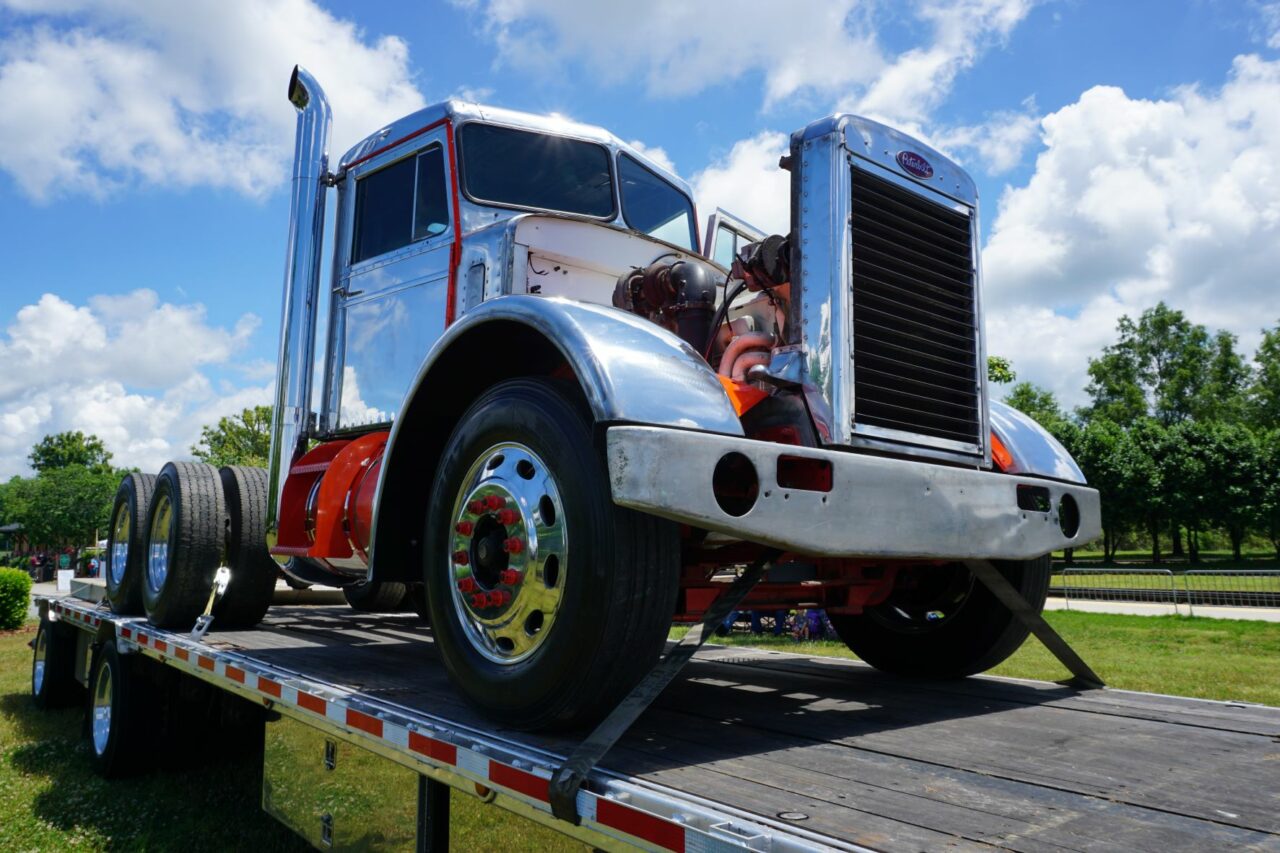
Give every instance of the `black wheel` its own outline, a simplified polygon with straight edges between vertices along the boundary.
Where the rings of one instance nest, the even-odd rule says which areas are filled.
[[[32,697],[36,707],[42,710],[64,707],[73,704],[82,690],[75,677],[76,637],[75,628],[46,619],[41,621],[33,647],[31,682]]]
[[[268,476],[265,469],[242,466],[227,466],[219,469],[228,519],[226,530],[225,552],[232,575],[226,591],[213,610],[220,627],[250,627],[260,622],[270,606],[280,568],[269,554],[266,538],[266,517],[268,502]]]
[[[547,380],[513,380],[493,387],[469,408],[446,445],[432,489],[425,534],[424,577],[431,625],[448,673],[466,697],[492,717],[515,728],[569,727],[589,723],[611,709],[653,664],[662,648],[674,609],[679,573],[678,528],[673,523],[616,506],[612,501],[606,469],[594,436],[592,419],[575,390]]]
[[[108,534],[108,543],[105,555],[105,575],[107,598],[113,612],[128,615],[140,615],[143,611],[142,590],[146,559],[146,528],[156,476],[150,474],[130,473],[125,476],[116,492]]]
[[[225,503],[221,480],[217,468],[201,463],[169,462],[156,478],[147,530],[147,556],[143,587],[144,608],[151,623],[163,628],[190,629],[204,610],[213,586],[215,572],[221,563],[224,544]]]
[[[407,585],[405,597],[402,607],[414,612],[421,619],[429,624],[430,619],[424,583],[415,583]]]
[[[1008,658],[1024,641],[1030,631],[961,563],[935,568],[922,568],[900,573],[893,591],[884,603],[867,608],[862,615],[829,614],[830,623],[852,651],[869,664],[885,672],[922,677],[960,677],[988,670]],[[996,567],[1037,611],[1042,610],[1049,586],[1050,564],[1048,555],[1028,561],[992,561]]]
[[[149,686],[136,670],[138,662],[125,659],[118,652],[113,641],[99,647],[93,661],[89,685],[88,716],[91,762],[95,772],[109,778],[123,776],[141,769],[143,757],[152,755],[156,750],[147,747],[145,722],[149,716],[154,717],[154,709],[147,707],[151,704]]]
[[[399,609],[406,593],[405,584],[396,582],[376,582],[363,581],[341,588],[349,605],[355,610],[365,612],[393,612]]]

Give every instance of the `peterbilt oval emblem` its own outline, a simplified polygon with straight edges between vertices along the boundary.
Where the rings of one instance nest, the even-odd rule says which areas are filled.
[[[921,156],[911,151],[903,150],[896,155],[896,161],[903,170],[916,177],[923,179],[931,178],[934,173],[931,164]]]

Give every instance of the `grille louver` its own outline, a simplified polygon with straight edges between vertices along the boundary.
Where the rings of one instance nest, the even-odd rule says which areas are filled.
[[[853,339],[855,423],[980,446],[980,412],[973,267],[969,217],[854,167],[852,194]]]

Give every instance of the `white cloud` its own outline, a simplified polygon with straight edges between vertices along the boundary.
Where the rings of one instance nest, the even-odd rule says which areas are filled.
[[[705,216],[719,207],[767,233],[787,233],[790,228],[790,174],[779,167],[779,158],[787,152],[789,144],[787,134],[765,131],[754,137],[737,142],[727,154],[694,176],[692,183],[699,209]]]
[[[1276,271],[1280,269],[1280,110],[1280,63],[1243,55],[1235,59],[1228,82],[1218,91],[1186,86],[1159,100],[1132,99],[1116,87],[1097,86],[1042,120],[1044,148],[1026,185],[1005,191],[984,257],[990,349],[1012,358],[1021,376],[1051,387],[1073,404],[1081,402],[1088,357],[1113,340],[1115,320],[1122,314],[1136,315],[1162,298],[1196,322],[1236,332],[1247,350],[1257,341],[1259,328],[1280,321]]]
[[[556,74],[567,60],[580,60],[596,79],[610,85],[639,76],[654,95],[686,95],[751,74],[763,75],[766,104],[809,91],[827,95],[867,82],[884,63],[864,2],[847,0],[807,5],[803,11],[789,10],[766,0],[747,0],[724,7],[673,0],[653,0],[640,15],[633,6],[584,0],[467,0],[454,4],[474,10],[499,50],[499,61],[519,70]]]
[[[216,390],[202,370],[231,362],[240,353],[259,320],[246,314],[230,329],[208,324],[203,306],[162,303],[152,291],[139,290],[125,295],[92,297],[86,305],[75,305],[51,293],[20,309],[0,339],[0,363],[6,366],[0,377],[0,480],[26,471],[29,450],[46,434],[72,429],[100,436],[118,464],[154,471],[171,458],[186,458],[203,425],[250,405],[270,402],[271,384]]]
[[[317,75],[335,105],[335,153],[387,122],[423,105],[409,69],[407,44],[395,35],[370,38],[352,23],[335,17],[309,0],[230,0],[174,4],[132,0],[64,0],[55,4],[2,0],[13,23],[0,42],[0,127],[0,164],[33,199],[80,192],[98,196],[136,181],[173,187],[216,186],[259,197],[284,181],[293,141],[294,112],[285,99],[285,87],[292,64],[301,63]]]
[[[660,147],[649,146],[638,140],[631,140],[628,144],[634,148],[654,163],[674,174],[678,174],[674,163],[671,159],[666,150]]]
[[[1040,124],[1033,99],[1028,99],[1021,110],[1000,111],[990,116],[982,124],[941,129],[925,140],[965,165],[972,157],[988,175],[998,175],[1009,171],[1021,164],[1028,149],[1038,140]]]

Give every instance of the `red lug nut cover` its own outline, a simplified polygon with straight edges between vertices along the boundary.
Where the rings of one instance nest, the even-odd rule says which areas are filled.
[[[472,593],[476,587],[474,579],[471,577],[464,577],[458,581],[457,587],[461,593]]]
[[[502,572],[500,576],[501,583],[505,585],[512,586],[519,584],[523,578],[521,573],[511,569],[507,569]]]
[[[489,495],[485,500],[487,507],[492,510],[496,510],[503,506],[505,502],[502,498],[496,495]]]
[[[475,609],[482,609],[488,606],[488,594],[481,592],[473,595],[472,598],[472,607]]]
[[[485,503],[478,499],[471,501],[468,505],[468,511],[474,515],[484,512],[485,508]]]
[[[498,514],[498,521],[505,526],[509,526],[513,524],[518,520],[519,516],[516,511],[509,509],[503,509]]]
[[[456,523],[455,528],[456,532],[462,535],[467,536],[471,535],[474,529],[474,524],[470,521],[464,521],[466,520]]]
[[[511,554],[520,554],[524,549],[524,545],[522,540],[516,537],[510,537],[504,541],[503,546],[505,551]]]
[[[453,561],[457,564],[465,566],[469,564],[469,555],[467,551],[463,550],[459,550],[453,554]]]

